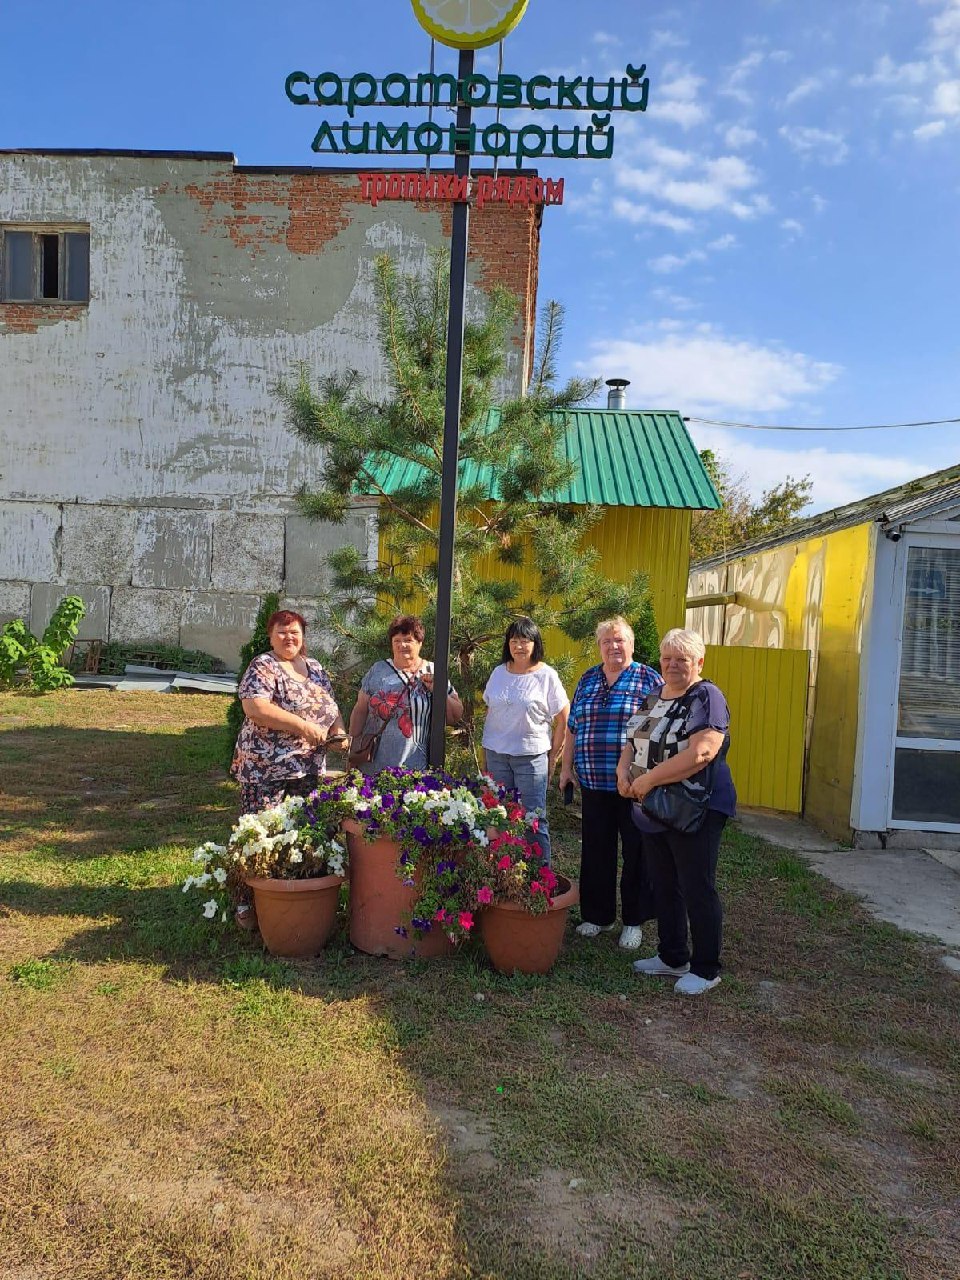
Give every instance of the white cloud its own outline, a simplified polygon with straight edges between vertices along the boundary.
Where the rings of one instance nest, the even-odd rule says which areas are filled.
[[[931,50],[956,56],[960,50],[960,0],[948,0],[944,9],[931,20],[932,34],[928,43]]]
[[[726,129],[723,135],[726,145],[734,149],[739,149],[751,145],[757,140],[759,135],[755,130],[739,125],[733,125]]]
[[[599,375],[614,367],[634,384],[636,400],[706,416],[767,413],[785,410],[800,398],[815,394],[837,378],[841,368],[774,345],[761,345],[725,337],[708,325],[684,326],[666,336],[656,334],[648,340],[620,339],[595,343],[585,371]]]
[[[684,129],[688,129],[702,122],[706,117],[706,112],[703,106],[697,101],[699,89],[705,83],[703,79],[688,71],[683,71],[659,86],[656,94],[652,95],[647,114],[651,119],[666,121],[677,124]]]
[[[759,432],[733,431],[691,422],[689,429],[698,449],[710,448],[727,460],[735,474],[742,475],[748,490],[755,500],[789,475],[798,478],[809,474],[813,483],[813,504],[805,514],[830,509],[865,497],[924,474],[929,468],[915,457],[888,457],[842,450],[832,451],[822,435],[811,433],[807,440],[798,433],[768,436]],[[760,440],[771,440],[768,446]]]
[[[804,230],[803,224],[795,219],[790,218],[780,221],[780,228],[792,238],[795,238],[803,234]]]
[[[666,48],[677,48],[684,47],[689,43],[686,39],[669,30],[660,29],[654,31],[650,39],[650,47],[655,51]]]
[[[826,165],[837,165],[843,163],[849,155],[849,148],[842,133],[829,131],[809,126],[782,126],[778,132],[796,153],[805,159],[814,159]]]
[[[784,98],[783,106],[790,106],[818,91],[823,85],[822,79],[817,76],[811,76],[800,81]]]
[[[657,274],[667,274],[681,269],[691,263],[706,261],[707,255],[702,250],[694,249],[683,255],[665,254],[648,261],[648,267]]]
[[[707,249],[713,251],[725,251],[734,247],[738,244],[736,236],[731,233],[727,233],[708,243]]]
[[[619,37],[599,29],[592,37],[592,42],[595,44],[608,47],[613,46],[618,46],[621,42]]]
[[[865,87],[874,85],[894,89],[901,89],[905,87],[919,87],[927,81],[930,75],[930,67],[927,61],[915,61],[898,64],[888,55],[884,55],[876,61],[872,74],[858,74],[852,77],[851,84],[857,87]]]
[[[766,55],[761,51],[753,50],[745,56],[728,71],[726,81],[720,90],[721,94],[731,97],[745,105],[752,104],[753,96],[745,87],[746,82],[763,62]]]
[[[955,115],[960,114],[960,80],[955,79],[941,82],[935,88],[932,101],[932,110],[936,113],[944,115]]]
[[[649,290],[649,297],[654,301],[676,312],[688,312],[698,309],[700,304],[689,298],[665,286],[659,286]]]
[[[612,201],[611,210],[615,216],[638,225],[646,225],[662,227],[680,233],[690,233],[694,228],[694,222],[690,219],[672,213],[667,210],[658,210],[644,204],[633,202],[619,196]]]
[[[729,211],[740,217],[751,216],[764,211],[761,196],[754,196],[747,202],[737,193],[744,193],[757,184],[757,175],[750,165],[739,156],[731,155],[698,162],[699,171],[695,177],[681,179],[670,175],[665,165],[655,158],[649,167],[620,166],[615,172],[615,180],[618,185],[695,212]]]
[[[941,135],[947,128],[945,120],[935,120],[918,127],[913,130],[913,136],[922,141],[928,141]]]

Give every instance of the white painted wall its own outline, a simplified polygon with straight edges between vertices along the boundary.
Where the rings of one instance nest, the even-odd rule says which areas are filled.
[[[0,224],[89,223],[91,298],[86,308],[47,307],[26,333],[8,323],[14,308],[0,307],[0,617],[21,613],[28,596],[31,626],[41,626],[59,587],[87,597],[105,638],[204,640],[203,647],[232,661],[249,631],[261,593],[273,589],[322,605],[322,557],[345,540],[369,547],[371,511],[362,507],[345,528],[323,529],[296,516],[293,494],[316,477],[319,458],[291,437],[272,387],[304,363],[317,375],[356,367],[374,395],[385,391],[374,325],[373,265],[378,252],[391,250],[406,271],[424,266],[429,248],[445,242],[440,212],[397,203],[370,208],[342,197],[357,185],[352,175],[324,176],[346,216],[338,226],[320,210],[294,244],[291,215],[309,180],[279,173],[238,181],[233,163],[222,158],[1,153],[0,158]],[[518,389],[522,356],[514,354],[509,386]],[[482,306],[482,294],[471,286],[470,305]]]

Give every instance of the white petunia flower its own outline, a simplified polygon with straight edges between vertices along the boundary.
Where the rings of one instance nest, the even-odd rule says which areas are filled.
[[[213,919],[217,914],[219,907],[218,901],[214,898],[207,901],[203,907],[203,914],[205,919]]]

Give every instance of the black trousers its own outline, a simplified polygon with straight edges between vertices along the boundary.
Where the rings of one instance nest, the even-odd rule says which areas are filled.
[[[654,901],[639,832],[632,821],[630,802],[616,792],[581,787],[582,824],[580,876],[580,902],[583,921],[605,926],[615,922],[617,915],[617,874],[619,849],[622,845],[623,866],[620,881],[621,918],[623,925],[640,925],[655,916]]]
[[[642,839],[655,899],[659,936],[658,954],[665,964],[678,968],[689,962],[693,973],[710,980],[719,975],[722,938],[722,905],[714,884],[721,836],[727,816],[710,810],[701,830],[691,836],[671,831],[643,835]],[[688,946],[688,919],[692,948]]]

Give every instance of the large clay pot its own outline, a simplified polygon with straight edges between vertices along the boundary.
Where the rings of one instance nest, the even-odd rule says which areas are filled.
[[[245,883],[253,890],[258,926],[265,945],[272,954],[283,957],[307,958],[317,955],[327,943],[335,929],[339,890],[345,877],[329,875],[322,877],[291,880],[248,877]]]
[[[388,839],[366,840],[361,824],[348,819],[344,822],[349,854],[349,933],[351,944],[360,951],[393,959],[426,958],[449,955],[455,947],[443,929],[436,928],[418,939],[411,928],[406,938],[396,932],[399,926],[408,927],[412,908],[418,894],[418,876],[414,876],[415,886],[405,886],[397,873],[399,843]]]
[[[560,956],[569,908],[579,902],[579,885],[558,874],[557,892],[551,907],[544,914],[534,915],[517,903],[492,904],[481,909],[479,921],[481,935],[492,966],[502,973],[546,974]]]

